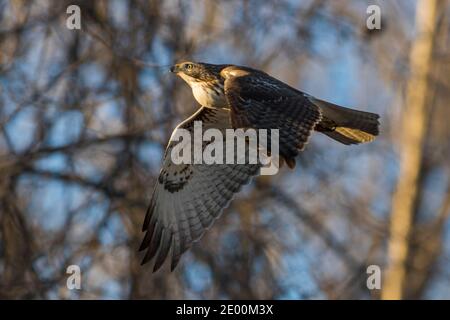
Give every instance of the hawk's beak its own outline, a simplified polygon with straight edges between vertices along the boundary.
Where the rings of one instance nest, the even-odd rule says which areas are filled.
[[[178,71],[178,69],[177,65],[174,65],[170,67],[170,72],[175,73],[179,72]]]

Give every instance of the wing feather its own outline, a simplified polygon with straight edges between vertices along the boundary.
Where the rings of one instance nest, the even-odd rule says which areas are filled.
[[[221,74],[225,76],[225,93],[231,113],[231,120],[234,128],[244,128],[249,127],[257,129],[279,129],[279,147],[280,155],[285,158],[288,164],[295,163],[295,157],[304,149],[315,126],[321,119],[320,109],[315,105],[301,92],[270,76],[263,72],[243,67],[232,66],[224,69]]]
[[[146,233],[139,250],[147,250],[143,260],[143,264],[155,258],[154,271],[160,268],[172,249],[171,260],[171,271],[176,267],[182,255],[194,242],[199,240],[205,232],[220,216],[222,212],[242,186],[250,181],[251,177],[259,173],[260,165],[240,164],[214,164],[210,165],[202,164],[183,164],[177,165],[172,162],[170,155],[175,142],[170,141],[166,150],[162,168],[157,182],[145,217],[143,229]],[[230,111],[225,109],[211,109],[203,107],[199,111],[179,125],[174,132],[180,128],[193,131],[193,121],[203,121],[203,129],[214,128],[224,131],[232,126],[230,120]]]

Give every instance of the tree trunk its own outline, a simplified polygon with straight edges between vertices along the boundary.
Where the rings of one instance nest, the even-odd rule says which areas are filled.
[[[429,87],[428,77],[431,66],[434,38],[439,8],[442,2],[438,0],[419,0],[416,10],[416,21],[417,35],[415,40],[412,44],[410,58],[410,70],[411,74],[406,93],[406,105],[401,124],[400,151],[400,171],[396,191],[393,197],[391,216],[390,237],[388,248],[388,261],[389,265],[385,276],[381,295],[382,299],[402,299],[406,275],[406,261],[408,256],[410,232],[412,228],[417,194],[418,179],[421,167],[423,143],[426,134],[427,114],[427,102]]]

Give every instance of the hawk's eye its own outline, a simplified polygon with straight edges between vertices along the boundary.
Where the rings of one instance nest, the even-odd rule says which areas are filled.
[[[187,64],[183,67],[187,70],[192,70],[193,69],[193,65],[191,64]]]

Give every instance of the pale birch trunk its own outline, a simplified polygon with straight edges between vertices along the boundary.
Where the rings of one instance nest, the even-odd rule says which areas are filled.
[[[423,141],[426,134],[426,125],[428,116],[427,103],[427,98],[429,90],[429,84],[428,77],[431,66],[434,38],[441,0],[419,0],[416,9],[416,23],[417,33],[416,38],[412,44],[410,56],[410,78],[407,88],[405,106],[402,118],[400,134],[400,172],[396,189],[393,198],[391,215],[390,238],[388,246],[388,268],[384,278],[381,297],[385,299],[402,299],[406,278],[406,263],[409,247],[409,239],[413,224],[414,206],[417,195],[417,184],[421,165]]]

